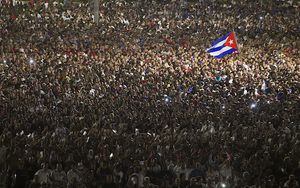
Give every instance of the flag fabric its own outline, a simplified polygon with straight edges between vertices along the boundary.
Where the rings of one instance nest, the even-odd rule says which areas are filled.
[[[211,47],[205,50],[208,52],[208,53],[216,58],[221,58],[236,51],[237,51],[238,47],[237,48],[237,43],[235,37],[234,32],[231,32],[227,34],[213,43]]]

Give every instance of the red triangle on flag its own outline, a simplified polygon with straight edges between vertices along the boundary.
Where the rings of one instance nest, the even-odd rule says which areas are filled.
[[[238,47],[237,48],[237,44],[234,34],[234,32],[231,32],[228,37],[224,45],[227,46],[237,49]]]

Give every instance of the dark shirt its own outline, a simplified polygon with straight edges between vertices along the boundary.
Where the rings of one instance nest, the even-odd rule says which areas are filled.
[[[14,187],[17,188],[21,188],[26,187],[26,183],[27,185],[29,181],[30,181],[28,172],[26,171],[28,170],[22,169],[17,169],[15,175],[16,173],[16,182]]]
[[[114,183],[104,183],[103,186],[103,188],[117,188],[117,185]]]

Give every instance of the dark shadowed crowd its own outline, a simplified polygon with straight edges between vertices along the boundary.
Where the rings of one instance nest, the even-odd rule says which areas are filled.
[[[99,24],[95,23],[93,3],[56,2],[50,1],[25,4],[17,3],[13,6],[2,1],[0,8],[0,188],[110,188],[275,188],[298,188],[300,180],[300,1],[266,0],[255,1],[249,0],[201,0],[195,1],[171,0],[159,1],[99,0]],[[211,56],[205,51],[213,41],[233,30],[237,36],[238,52],[218,60]]]

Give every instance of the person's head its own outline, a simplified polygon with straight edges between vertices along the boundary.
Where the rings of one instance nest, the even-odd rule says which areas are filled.
[[[147,175],[145,178],[144,176],[144,183],[143,181],[144,185],[149,185],[150,183],[150,179]]]
[[[63,164],[59,163],[56,165],[56,169],[60,171],[62,170],[62,165]]]
[[[193,176],[190,180],[190,185],[196,185],[197,181],[198,180],[194,177]]]
[[[267,183],[271,185],[273,185],[275,182],[275,176],[274,175],[270,175],[267,180]]]
[[[77,165],[77,168],[80,170],[82,170],[84,167],[83,163],[81,162],[80,161]]]
[[[294,181],[295,179],[295,175],[291,174],[289,177],[290,182],[291,181]]]
[[[243,173],[243,179],[247,181],[248,179],[249,181],[250,177],[249,171],[248,173],[247,171]]]
[[[131,176],[130,180],[133,185],[138,185],[138,177],[136,176]]]
[[[93,152],[94,153],[92,149],[90,149],[88,154],[91,156],[93,156]]]
[[[42,169],[47,170],[48,168],[48,163],[42,163],[41,165]]]

